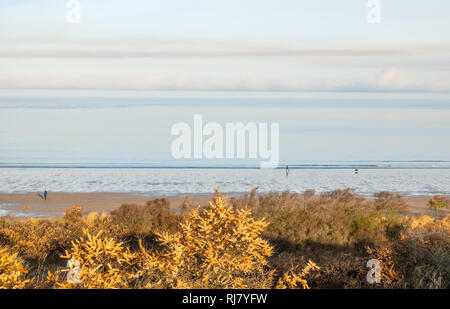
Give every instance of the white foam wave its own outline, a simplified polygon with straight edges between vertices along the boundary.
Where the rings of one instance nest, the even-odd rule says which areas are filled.
[[[308,189],[314,189],[318,192],[330,191],[350,187],[362,194],[368,194],[381,191],[392,191],[413,195],[450,194],[450,169],[376,169],[360,170],[358,175],[349,169],[305,170],[291,170],[288,178],[282,170],[234,169],[166,169],[122,168],[118,169],[106,168],[6,168],[0,170],[0,192],[11,193],[41,192],[45,190],[52,192],[127,192],[174,195],[185,193],[209,193],[219,186],[223,192],[246,192],[259,185],[259,192],[288,190],[295,192],[302,192]]]

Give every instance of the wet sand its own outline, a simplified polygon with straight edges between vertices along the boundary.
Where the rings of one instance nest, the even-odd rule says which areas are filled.
[[[165,197],[170,201],[172,209],[176,210],[181,208],[180,207],[186,197],[191,206],[206,206],[213,197],[213,193],[207,194],[188,194],[173,196],[160,196],[131,193],[54,193],[50,192],[47,200],[42,199],[37,193],[15,194],[0,194],[0,215],[8,214],[13,216],[22,217],[61,217],[64,213],[64,211],[74,205],[83,206],[83,211],[86,215],[91,212],[108,213],[125,203],[136,204],[144,204],[151,199]],[[419,196],[415,197],[405,197],[408,203],[411,215],[417,215],[424,214],[433,215],[433,211],[427,207],[427,201],[431,198],[428,196]],[[239,196],[243,193],[224,193],[224,196]],[[440,210],[441,214],[450,213],[450,210]]]

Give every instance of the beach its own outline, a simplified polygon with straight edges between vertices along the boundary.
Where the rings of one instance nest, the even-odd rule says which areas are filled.
[[[249,305],[278,304],[290,294],[267,292],[272,289],[450,289],[450,38],[450,1],[367,1],[283,1],[156,1],[51,0],[47,1],[0,1],[0,76],[0,289],[121,289],[157,289],[152,300],[160,298],[167,304]],[[235,293],[240,289],[262,291],[255,293]],[[212,292],[231,288],[230,294]]]
[[[121,193],[99,192],[97,193],[50,193],[47,200],[42,199],[37,193],[11,194],[0,194],[0,204],[4,214],[8,214],[17,217],[51,217],[55,218],[63,216],[65,210],[75,205],[83,207],[83,213],[86,214],[93,212],[102,213],[109,213],[123,204],[136,204],[143,205],[149,200],[157,198],[164,198],[169,199],[172,211],[178,211],[186,198],[191,206],[206,206],[213,197],[213,192],[201,194],[197,193],[175,195],[175,196],[139,194],[135,193]],[[422,214],[433,215],[433,210],[428,208],[427,203],[430,198],[429,196],[416,196],[412,197],[405,197],[409,207],[410,215],[420,215]],[[245,193],[224,193],[224,197],[239,197]],[[441,209],[442,214],[449,213],[449,210]]]
[[[108,213],[123,204],[144,204],[149,200],[157,198],[167,198],[170,202],[172,209],[176,211],[182,204],[185,198],[185,195],[169,196],[156,196],[132,193],[115,193],[107,192],[105,193],[50,193],[47,200],[42,199],[37,193],[13,194],[0,194],[0,207],[7,214],[18,217],[61,217],[64,213],[64,211],[75,205],[83,207],[83,213],[87,214],[93,212],[104,213]],[[213,194],[200,194],[188,195],[189,201],[193,205],[207,205]]]
[[[292,167],[288,177],[281,169],[270,170],[235,168],[79,168],[70,167],[24,168],[9,167],[0,169],[0,215],[12,215],[18,217],[61,217],[64,211],[74,205],[83,206],[85,214],[92,212],[107,213],[125,203],[134,204],[144,204],[151,199],[165,197],[170,201],[172,209],[176,211],[187,197],[191,205],[207,205],[217,187],[226,196],[238,197],[258,186],[257,193],[278,192],[288,191],[301,194],[307,190],[315,190],[316,194],[351,188],[358,194],[366,198],[373,198],[374,193],[387,191],[401,194],[408,202],[412,214],[433,214],[427,207],[427,201],[434,195],[450,196],[450,175],[448,167],[431,168],[434,163],[421,163],[423,167],[395,168],[387,168],[379,165],[375,168],[360,169],[356,175],[351,168],[326,168],[322,166],[304,169]],[[41,196],[45,189],[50,193],[45,201]]]

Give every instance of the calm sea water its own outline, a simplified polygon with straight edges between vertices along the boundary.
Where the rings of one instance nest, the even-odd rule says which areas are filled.
[[[411,161],[450,160],[450,94],[330,93],[247,93],[225,92],[110,92],[60,91],[34,92],[18,91],[14,93],[0,91],[0,164],[88,164],[119,165],[139,164],[155,166],[228,166],[259,165],[258,160],[252,162],[191,160],[175,161],[170,154],[171,143],[176,138],[171,135],[171,128],[177,121],[193,125],[193,114],[202,114],[204,123],[216,122],[224,126],[226,122],[259,123],[279,122],[280,127],[280,159],[282,163],[310,163],[371,160],[376,161]]]
[[[55,192],[140,192],[158,194],[210,192],[217,186],[224,191],[247,191],[258,185],[261,191],[288,189],[297,192],[309,189],[327,191],[339,188],[351,187],[364,194],[385,190],[417,194],[450,193],[450,94],[330,93],[323,94],[307,93],[171,92],[19,91],[0,91],[0,191],[9,193],[41,191],[45,189]],[[259,160],[174,160],[170,153],[171,142],[176,138],[170,134],[171,128],[177,121],[192,124],[194,114],[201,114],[205,122],[224,124],[228,122],[278,122],[280,126],[280,167],[289,164],[292,173],[287,178],[282,169],[264,171],[252,168],[259,165]],[[361,169],[359,174],[352,173],[354,168]]]

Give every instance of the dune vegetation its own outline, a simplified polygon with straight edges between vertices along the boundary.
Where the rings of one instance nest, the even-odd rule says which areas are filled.
[[[243,196],[227,200],[216,191],[208,207],[196,207],[186,199],[182,205],[172,205],[164,198],[150,200],[144,205],[124,204],[109,214],[83,213],[82,207],[74,206],[58,219],[20,219],[0,216],[0,288],[68,289],[163,288],[262,288],[368,288],[366,263],[371,258],[381,262],[381,282],[371,286],[377,288],[450,288],[450,217],[428,216],[408,216],[407,204],[400,195],[384,192],[375,194],[373,199],[362,198],[349,189],[317,194],[313,190],[302,193],[278,192],[258,194],[256,188]],[[429,203],[439,208],[446,202],[440,197]]]

